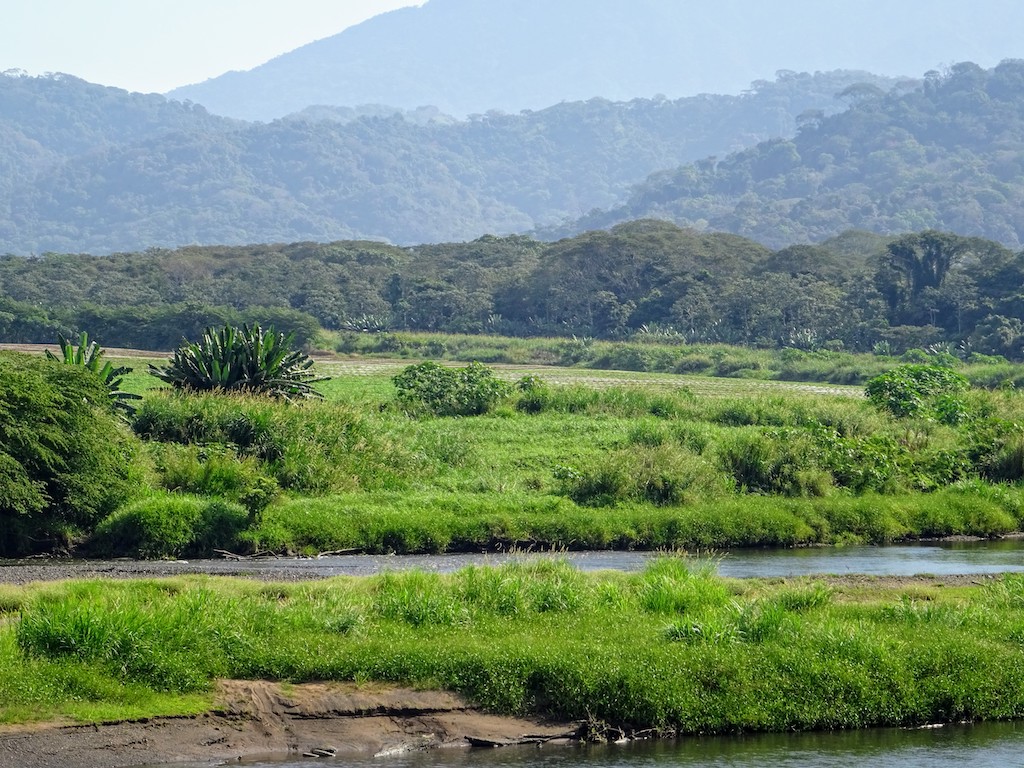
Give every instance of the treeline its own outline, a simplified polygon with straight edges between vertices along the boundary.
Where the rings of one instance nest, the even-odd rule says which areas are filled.
[[[817,242],[850,227],[891,234],[932,228],[985,237],[1019,248],[1024,238],[1024,60],[1007,60],[988,71],[970,62],[955,64],[946,71],[925,73],[924,83],[885,91],[869,83],[850,86],[842,94],[852,105],[849,110],[830,116],[812,110],[802,114],[800,131],[794,139],[774,139],[720,159],[713,158],[655,174],[635,188],[628,203],[606,212],[596,212],[571,225],[545,233],[551,237],[644,217],[664,218],[685,226],[734,232],[776,247],[795,242]]]
[[[818,245],[795,245],[775,251],[736,235],[701,233],[648,219],[548,244],[521,235],[406,248],[362,241],[156,250],[103,257],[52,254],[36,258],[0,257],[0,341],[49,343],[57,334],[86,330],[105,345],[171,349],[185,336],[196,337],[205,326],[255,321],[296,333],[299,343],[312,344],[318,329],[359,332],[406,330],[614,339],[641,338],[693,343],[718,342],[770,348],[837,349],[891,353],[930,347],[946,354],[1023,357],[1024,307],[1019,294],[1024,280],[1024,257],[995,242],[932,231],[889,238],[853,231]]]

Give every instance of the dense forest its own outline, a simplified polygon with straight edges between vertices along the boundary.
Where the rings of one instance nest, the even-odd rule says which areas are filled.
[[[654,171],[795,133],[799,116],[810,110],[831,113],[846,105],[834,95],[861,81],[888,88],[893,82],[861,72],[789,73],[772,82],[758,81],[742,96],[700,96],[676,100],[642,99],[621,103],[597,99],[512,115],[493,112],[460,122],[429,109],[408,113],[382,107],[352,109],[310,108],[295,116],[266,125],[216,118],[200,107],[88,84],[70,76],[36,78],[10,73],[0,79],[0,253],[87,252],[97,253],[192,244],[236,244],[306,240],[378,239],[405,244],[471,239],[489,233],[522,232],[623,202],[630,187]]]
[[[235,247],[196,247],[117,254],[107,257],[52,254],[34,258],[0,257],[0,342],[51,342],[57,334],[85,330],[105,345],[169,349],[213,323],[257,321],[296,331],[299,342],[313,344],[318,328],[379,333],[401,329],[510,335],[737,343],[772,348],[898,352],[927,347],[964,357],[985,354],[1024,360],[1024,255],[992,241],[929,230],[892,238],[854,230],[816,245],[794,245],[774,251],[750,239],[723,233],[703,233],[655,220],[641,220],[547,244],[522,235],[481,238],[472,242],[402,247],[364,241]]]
[[[853,104],[849,111],[830,116],[805,112],[798,135],[791,140],[775,139],[718,160],[714,158],[655,174],[634,190],[628,203],[610,211],[592,214],[572,226],[546,233],[553,236],[642,217],[666,218],[682,225],[738,233],[777,248],[792,242],[818,242],[848,227],[892,234],[931,228],[990,238],[1017,249],[1024,241],[1024,60],[1008,60],[987,71],[972,63],[960,63],[943,72],[928,72],[919,88],[884,91],[866,84],[852,86],[843,93]]]

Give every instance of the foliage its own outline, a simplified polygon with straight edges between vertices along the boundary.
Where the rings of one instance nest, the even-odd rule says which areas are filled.
[[[878,351],[878,356],[923,355],[928,363],[1023,357],[1024,326],[1018,301],[1007,287],[1024,281],[1024,258],[995,242],[928,230],[891,239],[852,232],[818,245],[790,246],[774,253],[749,239],[640,220],[548,244],[521,235],[406,248],[363,242],[195,248],[96,257],[52,254],[37,258],[0,257],[0,283],[11,298],[0,300],[0,339],[43,342],[65,328],[86,329],[119,346],[172,350],[183,336],[196,339],[206,327],[258,323],[294,333],[294,344],[308,350],[324,342],[321,327],[334,331],[332,347],[344,353],[506,362],[528,343],[509,337],[562,337],[561,343],[547,342],[541,362],[638,371],[651,371],[852,382],[866,363],[849,357],[851,352]],[[779,350],[772,362],[722,349],[726,344]],[[459,339],[405,333],[411,329],[465,334]]]
[[[438,416],[471,416],[486,413],[495,407],[499,401],[511,393],[512,389],[508,383],[496,378],[492,369],[475,362],[463,368],[449,368],[430,361],[407,367],[393,379],[397,392],[397,401],[401,407],[413,413],[425,412]]]
[[[247,527],[250,518],[247,510],[239,504],[208,497],[164,492],[157,492],[126,505],[102,521],[89,541],[88,549],[91,554],[97,555],[148,558],[211,557],[215,548],[233,550],[237,548],[240,533]]]
[[[959,421],[962,408],[959,396],[970,388],[970,382],[958,372],[939,366],[915,364],[901,366],[875,377],[868,382],[864,392],[874,405],[898,417],[925,416],[937,417],[945,421]]]
[[[132,371],[130,367],[120,366],[115,367],[110,361],[103,361],[104,350],[94,341],[89,343],[87,332],[81,332],[77,348],[62,335],[57,335],[62,355],[59,359],[48,350],[45,351],[47,359],[59,360],[68,365],[81,366],[98,376],[108,389],[112,407],[129,416],[135,414],[135,408],[130,402],[142,399],[139,395],[120,390],[124,375]]]
[[[265,330],[258,325],[244,326],[240,329],[228,325],[218,330],[208,327],[199,342],[186,342],[176,350],[169,366],[159,367],[150,364],[150,373],[175,388],[193,391],[215,391],[250,393],[289,400],[322,397],[311,385],[322,380],[310,372],[314,361],[300,351],[291,349],[293,337],[274,332],[273,326]]]
[[[130,496],[133,489],[132,462],[135,445],[108,406],[108,392],[102,381],[82,366],[58,365],[45,359],[0,351],[0,554],[10,556],[69,547]]]
[[[8,719],[14,706],[68,716],[83,699],[82,689],[123,706],[134,686],[157,691],[208,691],[217,678],[376,682],[455,691],[491,711],[566,721],[597,720],[630,730],[654,729],[665,735],[811,730],[1011,719],[1024,712],[1024,672],[1018,662],[1023,579],[1013,573],[969,587],[888,587],[883,584],[825,585],[811,578],[780,582],[721,580],[707,565],[681,558],[657,559],[638,573],[581,573],[564,563],[525,558],[504,566],[475,568],[444,575],[418,572],[300,584],[261,584],[246,580],[81,581],[19,587],[20,619],[0,625],[0,659],[8,673],[0,682],[0,715]],[[48,696],[33,696],[32,684],[49,679]]]
[[[194,451],[171,451],[156,454],[155,462],[160,484],[166,487],[217,493],[252,507],[263,493],[272,491],[261,478],[271,479],[283,489],[315,495],[359,488],[368,489],[398,485],[415,470],[405,448],[377,432],[365,414],[341,403],[314,402],[289,404],[258,397],[225,398],[214,394],[155,393],[148,395],[132,425],[136,433],[145,440],[195,447]]]

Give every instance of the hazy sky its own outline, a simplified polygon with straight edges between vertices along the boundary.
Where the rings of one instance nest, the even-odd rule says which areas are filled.
[[[220,75],[229,70],[246,70],[311,41],[327,37],[375,15],[404,6],[420,5],[424,0],[5,0],[0,18],[0,70],[22,69],[33,75],[60,71],[92,82],[143,92],[162,92]]]

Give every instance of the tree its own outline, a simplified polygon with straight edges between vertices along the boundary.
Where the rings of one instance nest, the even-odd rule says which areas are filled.
[[[887,301],[896,322],[908,322],[917,324],[930,319],[922,314],[934,307],[921,307],[921,301],[929,290],[938,292],[950,270],[972,247],[972,239],[928,229],[920,233],[904,235],[889,243],[881,258],[875,278],[876,285]]]
[[[131,485],[129,479],[135,441],[107,406],[108,393],[102,381],[82,366],[58,364],[38,357],[0,351],[0,555],[9,556],[70,547],[130,496]]]

